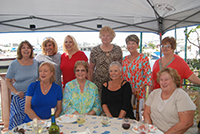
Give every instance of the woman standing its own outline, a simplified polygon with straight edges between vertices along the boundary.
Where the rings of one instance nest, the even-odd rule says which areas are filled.
[[[130,53],[130,55],[124,57],[122,62],[123,74],[122,72],[123,79],[128,81],[129,82],[130,82],[132,90],[133,93],[137,91],[139,91],[139,100],[140,98],[139,105],[139,118],[141,118],[141,111],[143,106],[144,100],[146,93],[145,87],[151,85],[151,70],[148,57],[141,53],[138,53],[137,49],[139,46],[139,39],[136,35],[132,34],[134,35],[129,35],[126,39],[127,48]]]
[[[102,84],[109,80],[109,74],[108,72],[110,63],[114,61],[119,61],[121,64],[122,58],[122,52],[120,47],[111,43],[115,36],[115,33],[111,27],[105,26],[100,30],[100,34],[99,36],[102,42],[103,43],[93,48],[90,55],[90,59],[89,68],[90,66],[89,80],[93,81],[97,86],[99,91],[100,96],[101,96]]]
[[[101,102],[103,110],[109,117],[115,117],[122,118],[127,117],[133,119],[134,119],[134,116],[131,104],[131,99],[132,93],[130,83],[122,79],[122,67],[120,63],[116,61],[115,61],[111,63],[109,67],[109,73],[110,77],[112,80],[107,82],[103,84],[102,93],[102,102]]]
[[[83,60],[86,62],[88,62],[88,59],[84,52],[80,51],[79,50],[78,45],[74,37],[70,35],[69,35],[65,37],[63,45],[63,49],[65,53],[64,52],[61,56],[61,62],[60,66],[63,76],[63,87],[65,87],[65,84],[70,81],[76,78],[73,69],[74,71],[74,66],[76,62],[76,61]]]
[[[90,81],[86,79],[86,77],[88,73],[88,63],[84,61],[77,61],[75,64],[74,70],[76,78],[76,79],[71,81],[67,83],[63,92],[63,99],[62,104],[63,110],[62,114],[82,114],[95,115],[99,115],[101,111],[101,109],[99,97],[98,90],[96,85]]]
[[[56,78],[55,83],[61,86],[62,86],[61,79],[61,71],[60,67],[61,55],[58,51],[58,47],[56,42],[53,38],[49,37],[48,37],[44,39],[42,44],[41,46],[42,50],[42,54],[39,54],[34,58],[38,61],[39,65],[44,62],[48,62],[53,64],[55,67],[56,72],[55,73]]]
[[[6,83],[7,87],[11,90],[11,94],[13,98],[11,103],[10,116],[9,125],[9,129],[11,129],[16,126],[22,124],[25,114],[22,112],[18,112],[19,110],[23,111],[25,106],[20,104],[25,102],[25,93],[23,92],[26,92],[30,83],[35,82],[38,77],[38,64],[36,60],[34,59],[33,54],[33,48],[31,44],[27,41],[22,41],[18,47],[17,52],[17,57],[14,61],[13,60],[9,66],[6,76]],[[14,79],[14,84],[12,84],[12,79]],[[17,105],[16,104],[19,104],[19,106]]]
[[[181,78],[181,84],[183,79],[187,79],[192,82],[200,85],[200,80],[190,69],[186,62],[179,56],[173,53],[176,48],[176,40],[172,37],[166,37],[162,40],[161,45],[162,49],[161,49],[164,56],[159,59],[154,63],[153,68],[152,77],[153,85],[153,89],[161,88],[159,87],[161,86],[157,83],[156,78],[157,80],[157,72],[158,72],[164,67],[170,67],[176,70],[178,70],[177,71]]]
[[[26,96],[25,110],[26,116],[24,120],[24,123],[26,123],[33,120],[35,118],[39,119],[37,120],[45,119],[49,119],[51,116],[51,108],[55,108],[56,107],[55,117],[58,117],[60,114],[62,110],[62,90],[60,86],[54,83],[55,79],[55,68],[53,64],[46,62],[45,62],[41,64],[39,68],[39,81],[34,82],[29,85],[28,90]]]

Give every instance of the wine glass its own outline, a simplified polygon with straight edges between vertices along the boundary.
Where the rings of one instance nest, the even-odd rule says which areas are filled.
[[[106,113],[102,113],[101,116],[101,120],[100,120],[103,125],[109,125],[107,124],[111,121],[109,121],[109,117]]]
[[[125,117],[124,119],[123,117],[122,123],[122,127],[126,130],[128,130],[129,129],[131,124],[130,119]]]
[[[85,122],[86,118],[84,114],[77,114],[76,117],[77,117],[76,120],[78,124],[83,124]]]
[[[149,124],[148,123],[144,123],[140,121],[139,121],[137,126],[139,134],[147,134],[149,130]]]

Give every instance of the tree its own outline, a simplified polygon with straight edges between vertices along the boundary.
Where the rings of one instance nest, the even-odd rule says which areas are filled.
[[[150,43],[147,45],[153,49],[155,49],[156,45],[152,43]]]
[[[187,33],[187,30],[184,31],[185,34],[189,43],[191,43],[193,45],[199,48],[199,50],[200,50],[200,40],[199,40],[200,37],[198,32],[197,29],[200,29],[200,25],[197,26],[196,28],[193,28]],[[190,36],[191,33],[196,33],[197,37],[196,39],[197,39],[197,44],[196,44],[190,40],[189,36]],[[200,52],[200,51],[199,52]]]

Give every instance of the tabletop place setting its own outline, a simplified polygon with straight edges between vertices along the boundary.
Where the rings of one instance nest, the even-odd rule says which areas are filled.
[[[63,115],[55,119],[56,124],[59,128],[59,133],[62,134],[68,134],[72,133],[75,134],[110,134],[114,133],[119,134],[117,133],[128,134],[164,134],[154,126],[143,122],[141,121],[137,121],[132,119],[126,118],[118,118],[110,117],[104,113],[102,113],[101,116],[94,116],[82,114],[69,114]],[[52,123],[50,119],[48,120],[38,120],[34,119],[34,120],[28,123],[25,123],[7,132],[6,134],[48,134],[49,132],[49,127],[50,127]]]

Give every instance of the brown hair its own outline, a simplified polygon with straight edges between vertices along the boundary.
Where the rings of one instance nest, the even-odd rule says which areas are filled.
[[[65,46],[65,41],[67,37],[71,38],[73,42],[74,46],[73,49],[75,52],[79,51],[78,44],[75,39],[72,35],[67,35],[64,39],[63,47],[63,51],[67,53],[68,53],[68,52]]]
[[[42,66],[47,65],[50,69],[51,72],[53,72],[53,74],[50,80],[51,84],[53,82],[55,82],[55,66],[51,63],[47,62],[43,62],[39,67],[39,71],[40,70]],[[40,77],[39,80],[41,80]]]
[[[116,35],[115,34],[114,30],[108,26],[104,26],[99,32],[99,38],[101,38],[102,34],[105,33],[110,33],[110,34],[112,38],[112,41],[114,39]]]
[[[17,59],[22,59],[22,57],[21,50],[24,44],[27,44],[31,49],[31,53],[29,57],[32,59],[33,57],[34,59],[33,52],[33,48],[31,44],[26,40],[24,41],[22,41],[19,45],[17,51]]]
[[[172,49],[175,50],[176,48],[176,41],[174,37],[165,37],[161,42],[162,45],[168,43],[170,44]]]
[[[137,43],[138,44],[139,44],[139,40],[140,41],[137,35],[133,34],[128,36],[127,37],[125,40],[127,45],[129,41],[133,41]]]
[[[181,85],[181,78],[177,71],[177,70],[170,68],[162,68],[157,74],[157,82],[160,83],[160,79],[161,75],[165,72],[171,75],[172,78],[177,87],[180,87]]]
[[[88,63],[82,60],[81,61],[77,61],[74,66],[74,74],[76,69],[79,65],[81,65],[85,68],[87,73],[88,73],[88,67],[89,69],[88,64]]]
[[[46,44],[50,42],[51,43],[53,44],[54,48],[54,56],[58,51],[58,47],[56,41],[51,37],[46,37],[42,43],[41,47],[42,51],[42,54],[46,55],[45,46]]]

